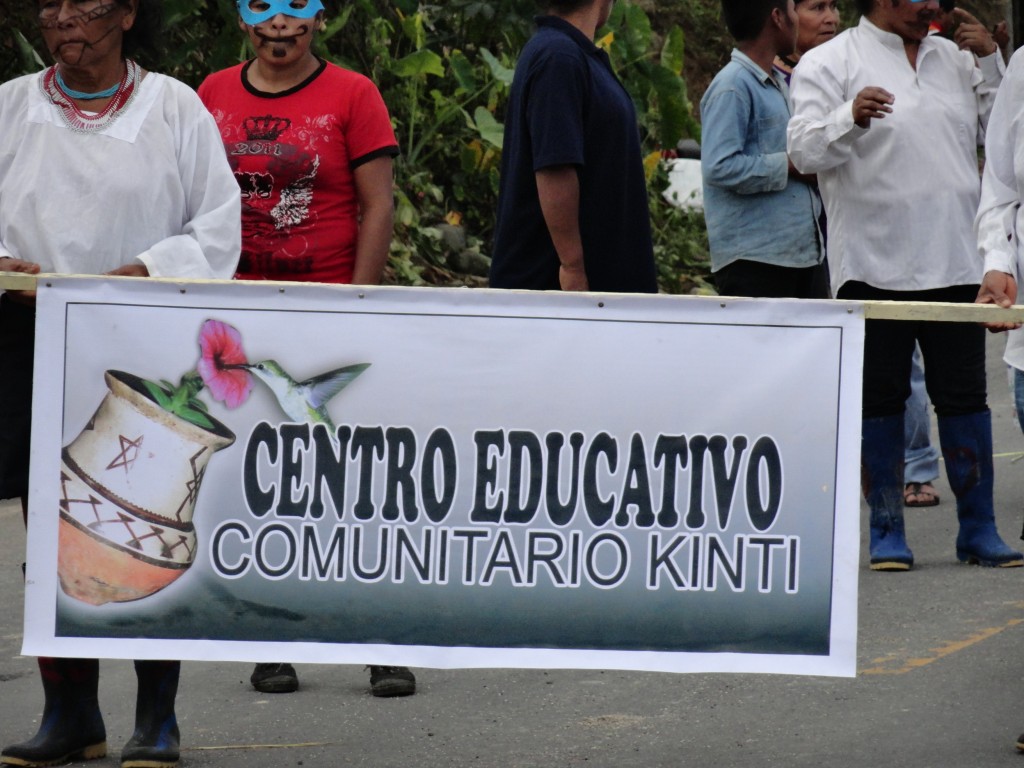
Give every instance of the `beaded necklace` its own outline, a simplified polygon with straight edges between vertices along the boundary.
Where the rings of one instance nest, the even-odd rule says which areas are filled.
[[[80,100],[97,100],[113,96],[117,91],[120,86],[120,82],[116,83],[108,88],[101,91],[90,93],[80,91],[73,89],[66,84],[59,70],[58,69],[55,76],[57,85],[61,92],[73,99]]]
[[[97,113],[83,112],[62,89],[58,80],[57,67],[53,65],[44,72],[40,85],[45,97],[58,108],[58,113],[67,127],[73,131],[81,133],[98,132],[110,126],[123,112],[131,102],[138,90],[142,69],[133,61],[128,58],[124,74],[106,107]]]

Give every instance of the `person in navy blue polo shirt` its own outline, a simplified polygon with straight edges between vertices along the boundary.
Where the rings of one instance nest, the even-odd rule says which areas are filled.
[[[597,30],[608,21],[614,0],[543,0],[546,14],[536,18],[537,31],[519,55],[506,118],[497,221],[490,278],[492,288],[618,292],[657,292],[646,184],[637,118],[631,97],[613,72],[607,54],[593,43]]]

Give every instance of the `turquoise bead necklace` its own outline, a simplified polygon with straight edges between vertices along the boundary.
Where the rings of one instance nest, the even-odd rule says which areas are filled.
[[[112,97],[122,85],[120,81],[107,89],[93,93],[88,93],[75,90],[66,85],[58,69],[56,75],[57,84],[64,94],[73,99],[84,100],[97,100]]]

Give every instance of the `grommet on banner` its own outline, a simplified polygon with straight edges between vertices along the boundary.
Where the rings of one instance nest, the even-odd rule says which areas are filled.
[[[358,293],[358,298],[360,299],[364,299],[365,297],[365,293],[361,292]]]
[[[599,302],[598,305],[599,308],[603,308],[605,306],[604,303],[605,302]]]

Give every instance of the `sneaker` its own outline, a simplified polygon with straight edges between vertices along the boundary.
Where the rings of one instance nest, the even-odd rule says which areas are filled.
[[[289,693],[298,690],[298,681],[296,672],[292,665],[287,663],[261,663],[256,665],[250,679],[251,683],[255,690],[264,693]]]
[[[416,685],[415,677],[409,668],[404,667],[382,666],[370,666],[370,688],[373,695],[379,697],[394,697],[411,695],[415,693]]]

